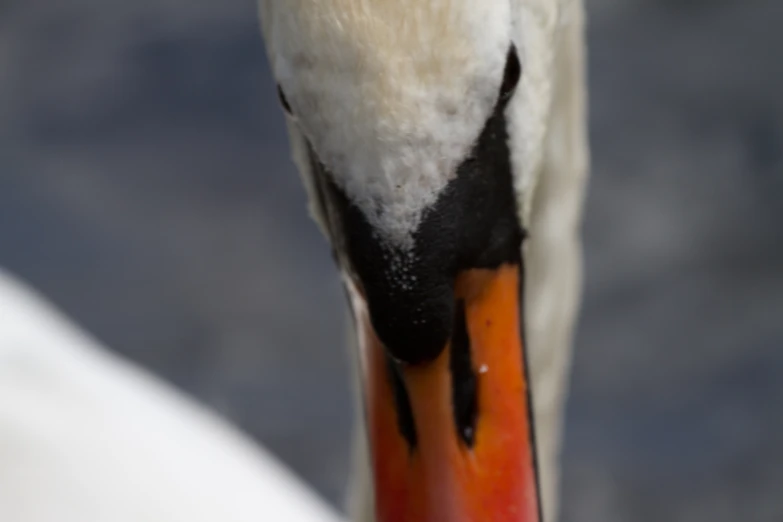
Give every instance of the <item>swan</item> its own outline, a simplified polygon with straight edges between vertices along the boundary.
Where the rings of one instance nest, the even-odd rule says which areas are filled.
[[[557,518],[558,454],[573,331],[581,290],[580,218],[588,170],[582,0],[517,0],[486,2],[455,0],[260,0],[261,27],[289,133],[292,154],[310,198],[312,215],[329,240],[345,287],[357,341],[351,352],[355,362],[357,409],[355,464],[350,511],[353,520],[385,522],[538,522]],[[338,521],[341,516],[301,485],[278,461],[235,430],[154,377],[114,355],[10,275],[0,273],[0,520],[19,522]]]
[[[587,130],[583,0],[517,0],[480,2],[466,0],[259,0],[262,32],[288,129],[292,156],[309,195],[311,214],[329,241],[347,293],[358,343],[354,348],[357,400],[355,469],[350,510],[354,520],[384,522],[489,520],[511,522],[557,519],[558,459],[574,325],[580,299],[582,271],[579,230],[589,162]]]
[[[279,520],[297,522],[338,522],[342,519],[331,507],[304,486],[276,458],[217,417],[155,377],[106,349],[29,287],[0,268],[0,484],[0,520],[10,522],[192,522]]]

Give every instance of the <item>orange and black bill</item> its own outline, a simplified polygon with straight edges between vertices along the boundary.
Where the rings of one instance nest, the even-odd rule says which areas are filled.
[[[520,307],[520,267],[516,264],[505,264],[493,269],[470,269],[459,274],[454,287],[455,315],[449,345],[433,360],[413,365],[393,361],[375,333],[360,295],[353,295],[359,333],[378,522],[541,522],[529,387],[525,362]]]

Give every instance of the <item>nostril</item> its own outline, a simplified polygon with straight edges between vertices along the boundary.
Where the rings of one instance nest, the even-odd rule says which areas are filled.
[[[387,370],[394,397],[398,428],[400,433],[407,442],[410,450],[414,450],[417,445],[417,433],[411,404],[409,395],[402,378],[398,364],[387,355]]]
[[[477,416],[477,389],[476,374],[473,367],[470,342],[466,320],[464,300],[460,300],[455,307],[453,330],[450,346],[450,369],[452,380],[452,396],[454,420],[459,437],[469,447],[473,447],[475,440],[475,428]]]

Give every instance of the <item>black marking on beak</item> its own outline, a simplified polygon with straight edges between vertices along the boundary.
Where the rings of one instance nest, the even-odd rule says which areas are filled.
[[[477,389],[476,374],[472,364],[470,340],[467,328],[464,301],[460,300],[456,305],[450,356],[450,369],[452,381],[452,391],[453,413],[458,436],[469,447],[473,447],[475,440],[475,429],[478,412]]]
[[[390,384],[392,388],[397,416],[398,428],[400,433],[406,441],[411,451],[415,450],[417,446],[417,432],[409,396],[400,372],[399,365],[386,353],[387,366]]]

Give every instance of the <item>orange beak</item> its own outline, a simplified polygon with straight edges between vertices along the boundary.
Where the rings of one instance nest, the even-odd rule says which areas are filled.
[[[530,399],[520,319],[520,267],[507,264],[495,269],[475,269],[464,272],[457,278],[454,297],[457,303],[453,334],[446,349],[433,361],[413,366],[405,366],[392,361],[375,334],[360,294],[352,292],[359,332],[365,401],[373,468],[377,522],[541,522]]]

